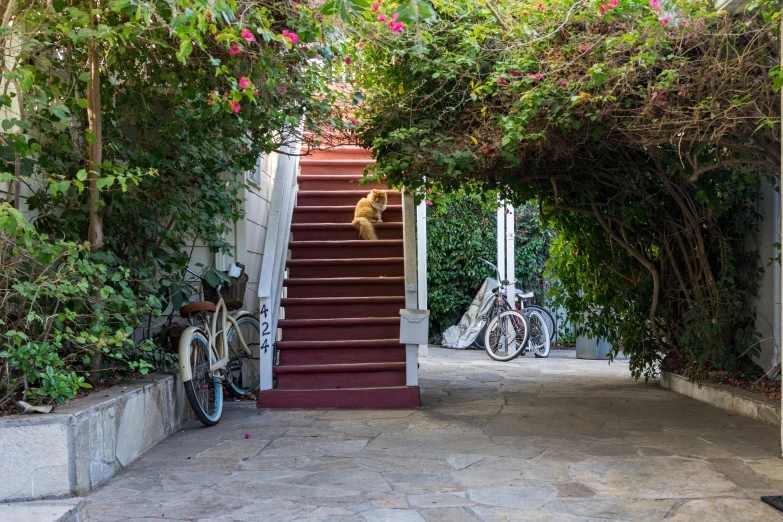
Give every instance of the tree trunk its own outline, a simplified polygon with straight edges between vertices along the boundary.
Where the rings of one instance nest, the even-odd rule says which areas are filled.
[[[90,77],[87,90],[87,113],[89,130],[93,137],[89,145],[89,155],[88,164],[89,168],[88,187],[89,209],[89,221],[87,235],[91,251],[96,252],[102,248],[104,238],[102,218],[99,213],[100,199],[100,194],[97,184],[102,157],[101,103],[100,90],[100,71],[99,54],[96,41],[92,39],[88,45],[88,64]],[[99,381],[102,364],[102,351],[97,351],[91,355],[90,365],[91,369],[90,379],[94,384]],[[100,284],[96,279],[93,296],[97,302],[100,298]],[[99,6],[97,0],[91,0],[91,9],[95,10]],[[96,25],[95,15],[91,15],[91,29]]]

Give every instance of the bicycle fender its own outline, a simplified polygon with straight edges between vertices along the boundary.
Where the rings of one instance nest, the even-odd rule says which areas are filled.
[[[181,382],[186,382],[192,379],[192,375],[190,369],[190,365],[181,362],[187,360],[190,342],[193,334],[197,332],[202,334],[206,339],[206,334],[198,327],[190,326],[183,331],[180,338],[178,349],[179,373]]]
[[[244,310],[245,309],[240,309],[229,314],[236,322],[242,317],[246,316],[250,316],[257,317],[259,313],[257,309],[254,313],[254,311]]]

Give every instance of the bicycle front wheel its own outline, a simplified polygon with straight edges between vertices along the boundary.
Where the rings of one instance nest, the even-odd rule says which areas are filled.
[[[186,394],[189,402],[198,419],[206,426],[215,426],[219,421],[222,413],[223,401],[223,395],[221,381],[211,370],[211,366],[215,361],[214,357],[207,340],[203,333],[196,331],[190,337],[186,359],[179,364],[188,364],[192,378],[184,383]]]
[[[485,348],[489,357],[496,361],[507,362],[518,356],[523,350],[528,340],[530,330],[527,318],[517,311],[509,310],[496,315],[488,324],[485,336]]]
[[[258,321],[254,316],[245,315],[236,320],[236,328],[232,323],[227,333],[227,339],[229,351],[229,362],[227,366],[226,381],[228,389],[233,396],[240,397],[252,391],[258,390],[260,386],[260,326]],[[247,348],[241,344],[239,333]]]
[[[530,350],[534,353],[535,357],[540,358],[548,357],[551,347],[551,340],[545,315],[538,310],[534,310],[527,313],[530,331],[529,346]]]

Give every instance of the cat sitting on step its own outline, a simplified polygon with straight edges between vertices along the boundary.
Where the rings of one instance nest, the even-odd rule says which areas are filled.
[[[359,200],[355,210],[354,218],[352,224],[357,229],[360,239],[367,240],[377,240],[377,236],[373,224],[382,222],[381,217],[381,213],[386,209],[387,203],[387,193],[383,190],[373,189],[366,197]]]

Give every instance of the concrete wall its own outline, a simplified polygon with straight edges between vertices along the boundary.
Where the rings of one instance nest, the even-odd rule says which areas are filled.
[[[172,434],[193,417],[182,385],[176,375],[155,374],[135,381],[131,381],[74,401],[68,406],[57,408],[56,413],[17,415],[0,418],[0,501],[52,498],[83,495],[109,479],[148,450]]]
[[[742,11],[749,2],[748,0],[715,0],[715,7],[718,12],[724,10],[730,13],[737,13]]]
[[[757,243],[763,272],[759,292],[754,304],[756,311],[756,328],[761,334],[761,353],[754,360],[767,371],[781,362],[781,269],[780,264],[776,263],[769,265],[769,261],[778,255],[778,249],[774,246],[781,241],[780,230],[781,209],[780,204],[780,194],[765,180],[762,187],[762,198],[758,203],[758,211],[762,218]]]

